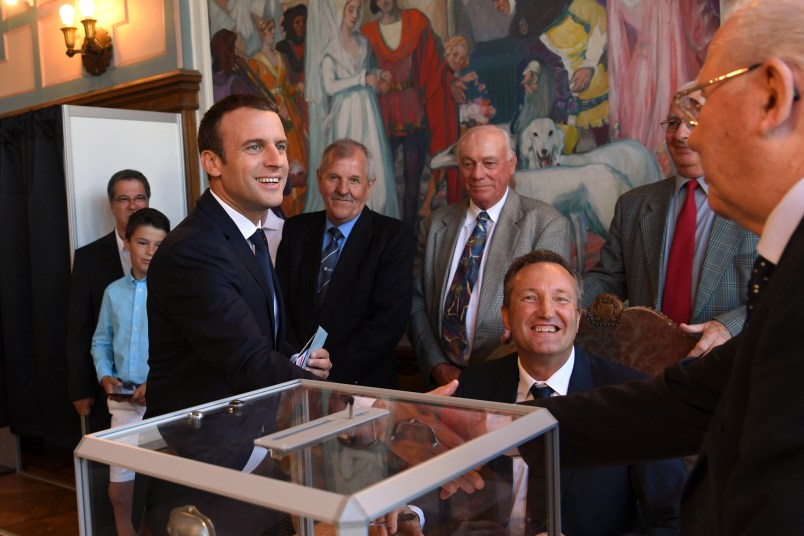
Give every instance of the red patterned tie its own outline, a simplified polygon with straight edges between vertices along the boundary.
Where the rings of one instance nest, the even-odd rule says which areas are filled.
[[[687,188],[687,195],[686,200],[678,216],[667,265],[662,307],[662,313],[678,323],[689,323],[691,314],[692,278],[692,270],[694,254],[697,211],[695,199],[695,191],[699,184],[697,180],[690,180],[683,186]]]

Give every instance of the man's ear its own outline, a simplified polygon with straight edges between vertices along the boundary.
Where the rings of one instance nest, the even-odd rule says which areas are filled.
[[[220,163],[220,158],[212,150],[204,150],[201,154],[200,158],[202,166],[210,177],[218,177],[222,174],[219,167]]]
[[[794,75],[788,64],[780,59],[773,58],[768,60],[760,67],[764,94],[763,103],[763,112],[761,117],[760,128],[762,133],[767,133],[783,125],[790,117],[793,110],[794,96],[796,92]]]
[[[508,315],[508,310],[507,308],[504,304],[501,308],[501,314],[504,328],[510,331],[510,327]]]

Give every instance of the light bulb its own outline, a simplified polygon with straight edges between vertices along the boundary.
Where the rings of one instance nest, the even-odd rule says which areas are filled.
[[[78,5],[83,18],[92,18],[94,13],[94,4],[93,0],[79,0]]]
[[[60,17],[65,28],[66,27],[72,27],[74,22],[75,14],[75,8],[70,4],[65,4],[60,7],[59,12]]]

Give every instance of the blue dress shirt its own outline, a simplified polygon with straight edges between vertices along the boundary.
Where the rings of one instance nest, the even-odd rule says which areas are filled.
[[[102,301],[98,324],[92,340],[91,350],[99,382],[105,375],[138,385],[146,382],[149,369],[148,364],[148,333],[146,303],[147,295],[146,277],[139,281],[130,274],[111,283],[105,290]]]

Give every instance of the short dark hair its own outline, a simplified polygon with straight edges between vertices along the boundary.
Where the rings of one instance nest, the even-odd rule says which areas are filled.
[[[115,187],[118,182],[122,180],[137,180],[143,184],[146,196],[149,200],[151,196],[151,191],[149,183],[144,174],[139,171],[131,169],[123,169],[113,174],[108,183],[107,188],[107,194],[110,202],[113,200],[115,192]]]
[[[371,0],[369,5],[371,13],[373,14],[377,14],[380,10],[376,0]],[[394,0],[394,3],[398,5],[398,4],[397,0]]]
[[[308,13],[307,6],[303,4],[299,4],[288,9],[284,12],[281,20],[281,24],[286,36],[297,36],[293,24],[295,20],[298,16],[303,16],[306,18]]]
[[[364,172],[367,180],[370,181],[375,178],[373,169],[371,153],[365,145],[352,139],[346,138],[341,138],[331,143],[324,149],[319,167],[320,171],[324,165],[329,165],[331,162],[351,157],[358,151],[362,151],[366,159],[366,166]]]
[[[265,111],[270,111],[278,114],[278,109],[274,102],[262,96],[245,94],[231,94],[220,100],[207,110],[200,123],[198,134],[198,141],[199,153],[209,150],[219,156],[225,164],[226,160],[223,145],[219,131],[220,123],[224,115],[242,108],[248,108]]]
[[[168,218],[161,212],[152,208],[143,208],[131,214],[126,226],[125,239],[130,240],[135,231],[140,227],[145,226],[150,226],[165,231],[166,233],[170,232],[170,223]]]
[[[559,265],[567,271],[575,281],[576,285],[577,299],[577,306],[580,311],[583,287],[581,277],[561,255],[549,250],[535,250],[531,252],[519,257],[512,262],[507,271],[504,278],[504,296],[503,305],[507,307],[510,303],[510,296],[512,291],[513,279],[522,269],[529,265],[541,263],[547,263]]]

